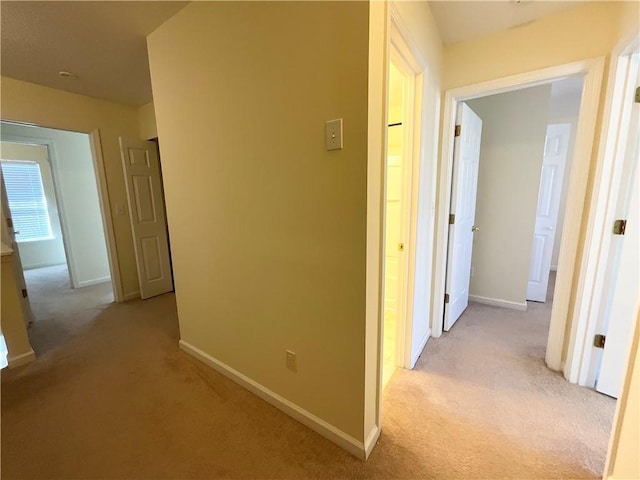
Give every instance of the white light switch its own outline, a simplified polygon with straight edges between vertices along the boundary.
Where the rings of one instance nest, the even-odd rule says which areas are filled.
[[[343,148],[342,133],[342,118],[338,119],[327,121],[326,126],[326,147],[328,151],[335,150],[339,150]]]

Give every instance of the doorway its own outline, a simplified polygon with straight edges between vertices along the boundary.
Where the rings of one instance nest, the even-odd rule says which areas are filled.
[[[34,349],[39,355],[67,340],[79,328],[94,317],[88,312],[97,311],[115,300],[93,156],[88,134],[2,122],[2,180],[3,209],[8,222],[8,231],[15,253],[15,270],[23,292],[26,321],[30,324],[29,335]]]

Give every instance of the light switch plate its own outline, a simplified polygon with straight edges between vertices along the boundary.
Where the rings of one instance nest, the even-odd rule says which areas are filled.
[[[342,138],[343,134],[342,129],[342,118],[338,119],[327,121],[326,126],[326,147],[328,151],[335,150],[339,150],[343,148],[343,142]]]

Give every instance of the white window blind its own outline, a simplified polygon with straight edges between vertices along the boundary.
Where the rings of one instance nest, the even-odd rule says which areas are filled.
[[[26,161],[2,160],[1,165],[5,186],[14,227],[17,241],[32,241],[52,238],[51,228],[46,199],[44,192],[40,168],[36,162]]]

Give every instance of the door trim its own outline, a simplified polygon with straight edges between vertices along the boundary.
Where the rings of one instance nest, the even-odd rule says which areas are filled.
[[[405,242],[405,254],[400,256],[399,267],[399,280],[398,313],[396,336],[396,363],[399,367],[411,369],[413,365],[412,360],[412,339],[415,265],[417,229],[417,211],[419,168],[422,90],[424,76],[411,51],[402,38],[401,34],[392,22],[390,32],[389,59],[388,64],[393,61],[408,82],[405,90],[406,96],[403,100],[403,112],[407,114],[404,123],[411,127],[403,129],[402,149],[403,147],[402,210],[401,225],[402,237]],[[385,186],[386,184],[387,163],[385,160]],[[386,205],[386,193],[384,199]]]
[[[593,192],[590,207],[591,214],[587,223],[585,247],[581,269],[584,273],[582,277],[582,297],[576,299],[574,321],[570,334],[567,360],[564,371],[565,377],[571,382],[584,386],[595,387],[596,378],[593,373],[592,362],[594,358],[591,339],[596,332],[602,301],[601,295],[595,295],[594,292],[603,291],[611,244],[610,227],[613,218],[620,181],[619,174],[625,163],[625,155],[619,155],[621,146],[626,149],[627,135],[626,129],[619,127],[625,115],[625,103],[626,85],[629,62],[628,56],[640,49],[640,35],[635,34],[633,38],[627,39],[616,46],[612,53],[608,76],[608,81],[602,125],[601,140],[598,151],[598,162],[595,170]]]
[[[492,80],[445,91],[438,193],[434,279],[432,294],[432,336],[439,337],[442,333],[443,301],[445,288],[446,254],[448,239],[448,224],[444,220],[448,215],[448,207],[450,203],[456,106],[457,102],[494,94],[507,92],[544,84],[569,76],[584,75],[584,83],[573,158],[560,251],[557,281],[546,355],[546,363],[552,369],[561,371],[567,317],[570,313],[572,290],[577,287],[576,302],[582,298],[581,278],[574,284],[573,278],[578,265],[577,258],[584,207],[584,199],[587,188],[605,58],[597,57]]]
[[[33,126],[77,133],[82,133],[88,135],[92,157],[93,168],[96,176],[96,182],[107,251],[108,260],[110,269],[112,286],[115,302],[119,303],[129,299],[124,297],[117,251],[107,183],[99,130],[97,129],[89,133],[62,128],[45,126],[22,122],[7,120],[2,121],[19,125]],[[64,208],[60,202],[58,191],[59,180],[57,179],[55,169],[51,168],[56,194],[56,199],[63,236],[63,243],[65,248],[71,284],[77,286],[74,276],[74,261],[68,245],[68,233],[66,225],[66,217],[64,213]],[[45,138],[7,135],[2,137],[3,140],[24,143],[43,145],[48,149],[49,160],[52,165],[56,163],[56,155],[54,142]]]

